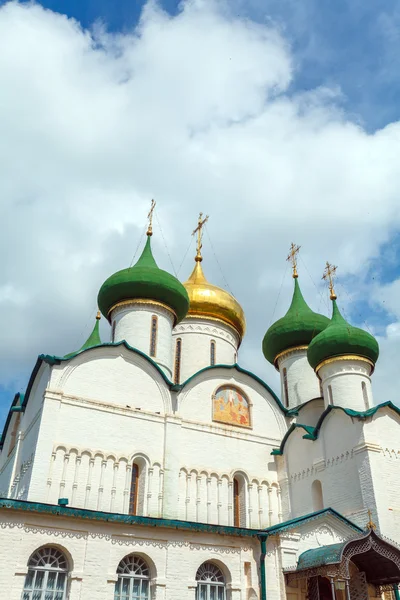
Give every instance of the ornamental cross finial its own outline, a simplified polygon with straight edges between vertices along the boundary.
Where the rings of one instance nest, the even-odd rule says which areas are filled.
[[[192,233],[193,236],[197,233],[197,237],[196,254],[195,261],[197,262],[201,262],[202,260],[201,250],[202,246],[203,228],[205,224],[208,220],[208,214],[203,220],[203,214],[204,213],[200,212],[198,220],[198,224],[196,228]]]
[[[297,255],[301,247],[292,243],[290,249],[290,251],[287,257],[287,261],[292,263],[292,267],[293,273],[292,275],[294,279],[298,277],[297,266]]]
[[[337,297],[335,293],[334,286],[334,278],[336,275],[336,271],[337,267],[332,265],[328,262],[326,262],[326,265],[324,273],[322,279],[329,282],[330,298],[331,300],[335,300]]]
[[[368,510],[368,514],[369,520],[366,526],[368,530],[374,530],[376,529],[376,525],[373,521],[372,519],[372,515],[371,510]]]
[[[153,231],[152,230],[153,213],[155,208],[156,203],[154,199],[152,199],[151,203],[151,207],[149,212],[148,215],[148,223],[147,236],[152,236]]]

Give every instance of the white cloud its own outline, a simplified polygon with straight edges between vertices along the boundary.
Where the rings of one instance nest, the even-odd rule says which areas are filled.
[[[247,314],[249,330],[243,349],[244,366],[260,373],[266,380],[276,382],[275,374],[262,358],[259,344],[270,321],[285,267],[284,261],[290,241],[300,242],[304,261],[318,284],[325,259],[339,263],[341,273],[358,274],[400,222],[398,209],[400,126],[397,122],[371,136],[349,119],[340,107],[340,90],[321,88],[302,94],[292,94],[295,58],[279,31],[234,16],[219,1],[184,1],[180,15],[169,17],[152,2],[147,5],[138,29],[115,37],[97,27],[96,33],[83,31],[75,21],[33,5],[10,3],[0,8],[0,219],[1,285],[19,292],[1,296],[4,320],[0,342],[0,378],[6,384],[27,374],[39,352],[64,353],[80,346],[91,327],[99,286],[110,273],[129,264],[140,239],[150,198],[158,200],[158,217],[175,264],[180,264],[200,209],[211,214],[209,231],[225,275]],[[204,242],[205,270],[214,283],[224,283],[206,237]],[[386,399],[394,373],[383,355],[380,368],[388,375],[376,386],[378,399]],[[303,267],[301,271],[303,291],[315,309],[324,306]],[[162,266],[171,269],[156,221],[154,241],[156,257]],[[274,318],[285,312],[289,302],[291,283],[287,276]],[[191,268],[190,253],[179,275],[185,279]]]

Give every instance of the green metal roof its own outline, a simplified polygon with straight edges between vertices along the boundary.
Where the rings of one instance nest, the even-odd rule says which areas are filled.
[[[292,529],[323,516],[330,515],[338,519],[357,532],[362,532],[360,528],[332,508],[328,508],[281,523],[265,529],[238,528],[238,527],[209,524],[187,521],[150,517],[90,510],[36,502],[0,498],[0,509],[7,509],[41,513],[64,517],[70,517],[131,525],[154,526],[193,531],[251,537],[267,537],[286,530]]]
[[[328,318],[312,311],[303,298],[297,278],[294,278],[294,290],[291,304],[285,316],[273,323],[266,333],[263,340],[262,347],[265,358],[273,365],[278,354],[293,347],[308,345],[314,337],[326,328],[329,322]]]
[[[310,364],[314,369],[325,360],[329,358],[338,357],[342,355],[355,355],[369,359],[375,364],[379,355],[379,346],[376,340],[372,335],[360,328],[354,327],[347,322],[341,314],[334,298],[332,318],[327,327],[313,339],[308,348],[307,356]]]
[[[186,289],[179,280],[169,273],[159,268],[156,263],[151,250],[151,237],[148,235],[143,252],[136,264],[132,267],[119,271],[108,278],[101,287],[98,296],[98,305],[103,315],[107,318],[110,310],[117,303],[125,300],[146,299],[162,302],[172,309],[176,313],[178,323],[186,316],[189,308],[189,299]]]
[[[343,550],[347,543],[347,541],[311,549],[304,552],[299,557],[297,565],[297,571],[299,571],[316,567],[340,563]]]

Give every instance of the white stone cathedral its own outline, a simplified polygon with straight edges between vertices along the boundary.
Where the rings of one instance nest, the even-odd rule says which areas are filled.
[[[143,253],[135,265],[109,276],[99,291],[98,306],[111,327],[111,342],[100,342],[98,315],[93,332],[80,350],[63,357],[39,355],[25,393],[14,396],[0,443],[0,591],[3,600],[365,600],[373,598],[400,598],[400,468],[400,410],[390,402],[373,402],[371,380],[379,352],[377,341],[367,332],[352,326],[340,315],[331,281],[332,320],[311,311],[300,292],[293,249],[294,296],[288,312],[269,328],[263,339],[263,354],[281,374],[281,401],[264,381],[238,364],[238,351],[246,328],[243,310],[233,295],[207,281],[202,268],[200,219],[194,271],[185,284],[157,266],[151,250],[151,226]]]

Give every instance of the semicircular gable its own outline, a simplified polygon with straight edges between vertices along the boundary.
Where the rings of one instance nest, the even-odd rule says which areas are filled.
[[[52,378],[52,387],[62,391],[63,395],[85,398],[125,408],[137,408],[148,411],[163,414],[171,411],[171,403],[169,389],[165,380],[151,362],[139,353],[133,352],[123,345],[115,346],[110,345],[95,348],[76,356],[65,365],[62,363],[53,369],[58,372]]]
[[[281,440],[287,429],[284,413],[277,398],[270,388],[250,373],[243,370],[222,366],[211,368],[203,369],[184,384],[178,396],[178,413],[182,418],[215,425],[234,426],[238,433],[251,433],[277,440]],[[225,418],[223,414],[216,414],[213,402],[219,389],[231,389],[234,395],[237,390],[240,396],[232,401],[240,407],[239,415],[234,415],[235,410],[231,411],[231,422],[229,415]],[[249,412],[249,419],[247,419],[247,408]],[[244,419],[240,418],[243,413]]]

